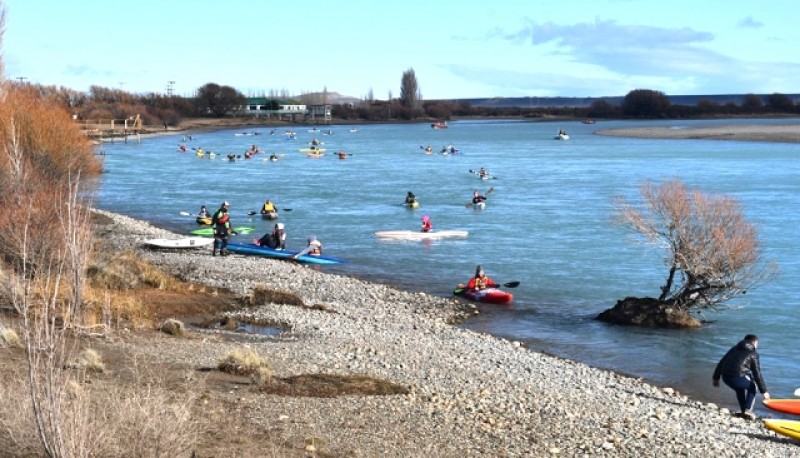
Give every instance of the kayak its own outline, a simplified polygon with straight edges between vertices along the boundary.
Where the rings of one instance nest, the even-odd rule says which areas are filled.
[[[317,153],[321,154],[325,152],[327,150],[324,148],[303,148],[298,150],[303,153],[308,153],[317,154]]]
[[[470,290],[463,288],[456,288],[453,294],[465,297],[467,299],[479,302],[497,304],[507,304],[513,300],[513,294],[501,290],[496,288],[488,288],[481,290]]]
[[[775,411],[791,414],[800,415],[800,399],[769,399],[762,402],[768,408]]]
[[[393,231],[379,231],[374,233],[378,238],[385,239],[412,240],[433,240],[447,238],[464,238],[468,237],[469,232],[462,230],[447,230],[426,232],[405,230],[395,230]]]
[[[229,243],[227,249],[231,252],[240,254],[261,256],[279,259],[291,260],[294,255],[298,253],[297,251],[283,250],[278,250],[254,244],[249,244]],[[317,256],[305,254],[295,260],[306,263],[326,265],[344,263],[342,259],[326,256]]]
[[[262,220],[263,219],[273,220],[278,218],[278,213],[274,211],[273,212],[261,213]]]
[[[410,203],[407,203],[406,206],[409,206],[407,207],[414,209],[414,208],[418,208],[420,204],[419,205],[419,201],[414,201]]]
[[[211,245],[214,241],[213,239],[198,237],[186,237],[188,238],[174,239],[153,239],[145,240],[144,243],[149,246],[159,248],[181,249],[188,248],[196,248]]]
[[[210,228],[203,228],[190,231],[191,235],[206,236],[214,236],[214,228],[208,227]],[[233,230],[240,234],[251,234],[255,229],[251,227],[237,227]]]
[[[763,421],[766,428],[783,435],[796,439],[800,439],[800,421],[776,419],[767,419]]]
[[[196,219],[196,223],[202,225],[209,225],[213,222],[212,221],[210,217],[197,217]]]

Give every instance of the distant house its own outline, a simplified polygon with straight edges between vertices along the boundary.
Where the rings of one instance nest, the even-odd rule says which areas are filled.
[[[246,105],[242,106],[236,111],[236,115],[242,116],[265,117],[270,117],[277,116],[279,119],[285,116],[292,118],[297,115],[307,116],[307,105],[287,104],[280,104],[278,101],[264,97],[252,97],[247,99]]]

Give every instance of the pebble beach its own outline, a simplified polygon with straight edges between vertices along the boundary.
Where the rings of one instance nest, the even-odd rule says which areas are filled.
[[[247,345],[272,362],[273,373],[282,377],[310,373],[367,375],[408,387],[409,394],[384,396],[342,396],[334,398],[297,398],[266,395],[241,397],[248,419],[287,436],[324,437],[324,445],[314,451],[327,456],[525,457],[556,456],[662,457],[666,456],[715,457],[800,457],[800,446],[794,441],[766,430],[761,422],[739,419],[728,409],[737,406],[731,389],[729,405],[720,406],[691,399],[671,388],[654,386],[641,380],[525,349],[522,344],[462,329],[454,323],[471,313],[471,304],[336,275],[296,263],[245,256],[211,257],[211,249],[157,250],[146,248],[142,241],[153,238],[177,238],[181,236],[125,216],[97,210],[113,221],[97,229],[98,235],[113,250],[132,251],[186,281],[247,294],[259,285],[286,291],[301,297],[308,307],[274,304],[233,312],[237,320],[281,325],[283,333],[251,340]],[[161,340],[151,355],[193,367],[213,367],[235,344],[199,338]],[[708,378],[696,383],[710,383],[713,367],[709,367]]]

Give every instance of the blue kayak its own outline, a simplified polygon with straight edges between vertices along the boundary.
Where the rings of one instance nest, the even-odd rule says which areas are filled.
[[[285,250],[277,250],[267,247],[261,246],[254,244],[250,244],[228,243],[227,250],[234,253],[249,255],[254,255],[279,259],[294,260],[292,257],[299,252],[295,251]],[[326,256],[317,256],[305,254],[296,259],[296,261],[308,263],[327,265],[344,263],[345,261],[337,258]]]

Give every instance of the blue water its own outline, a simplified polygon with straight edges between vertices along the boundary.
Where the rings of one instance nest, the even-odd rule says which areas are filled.
[[[595,129],[666,124],[675,128],[701,124],[730,124],[726,121],[599,122],[594,125],[513,121],[454,121],[447,130],[432,130],[428,124],[362,125],[352,134],[349,125],[330,126],[335,135],[308,132],[308,127],[294,126],[298,138],[292,141],[268,128],[246,128],[262,135],[236,136],[242,129],[197,134],[186,146],[217,152],[214,160],[176,151],[182,135],[147,138],[140,142],[106,144],[98,206],[185,234],[196,227],[193,218],[181,216],[180,211],[196,212],[203,203],[213,212],[223,200],[230,200],[234,226],[251,225],[264,233],[272,223],[246,216],[269,197],[283,210],[279,220],[287,225],[287,248],[300,249],[310,234],[322,240],[327,254],[349,260],[347,264],[324,269],[447,297],[457,282],[466,281],[479,263],[496,282],[520,281],[512,308],[481,307],[482,314],[464,324],[467,328],[525,342],[529,347],[672,386],[701,399],[735,406],[731,390],[711,388],[711,374],[718,358],[747,332],[759,334],[764,374],[772,396],[789,396],[799,385],[800,351],[794,341],[797,324],[800,240],[796,212],[800,207],[800,145],[747,142],[630,139],[593,135]],[[731,194],[742,201],[748,218],[759,227],[765,258],[777,261],[781,276],[730,303],[733,309],[704,316],[714,322],[698,330],[682,331],[610,326],[592,318],[625,296],[656,296],[667,275],[662,252],[645,245],[630,232],[612,224],[615,195],[637,200],[639,186],[645,179],[658,182],[676,177],[704,191]],[[372,232],[380,230],[418,229],[421,215],[430,214],[435,229],[470,230],[468,239],[405,243],[377,241]],[[221,156],[242,153],[254,142],[265,151],[286,155],[277,162],[265,162],[266,154],[230,163]],[[324,142],[328,155],[314,160],[297,151],[315,137]],[[484,211],[464,207],[474,190],[486,191],[494,187]],[[430,144],[435,152],[449,143],[461,149],[460,155],[424,154],[422,147]],[[401,205],[408,190],[415,192],[422,206],[412,211]],[[482,181],[468,171],[484,166],[498,179]],[[560,127],[569,131],[570,141],[553,140]],[[341,161],[333,153],[341,149],[353,155]],[[766,120],[741,120],[744,124],[777,122]]]

